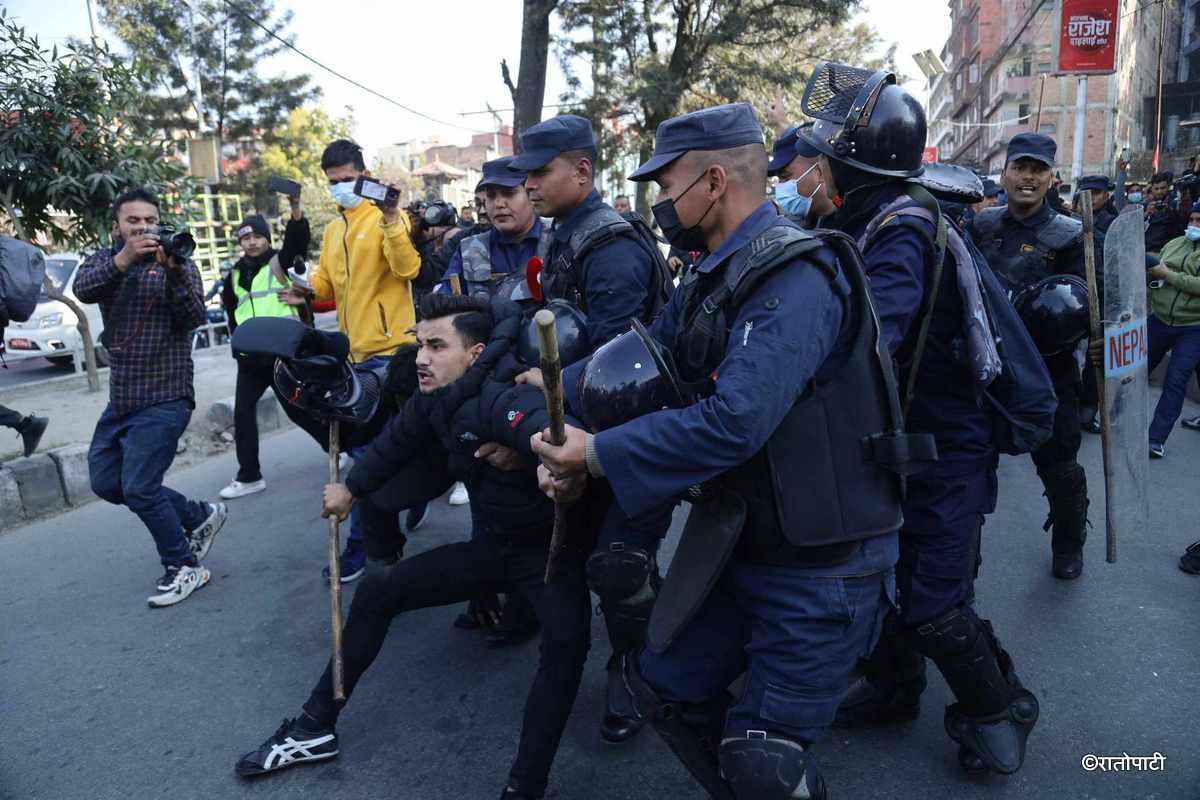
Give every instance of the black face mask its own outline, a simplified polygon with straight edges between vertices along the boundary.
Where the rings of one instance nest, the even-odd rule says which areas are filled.
[[[707,252],[708,246],[700,224],[715,204],[715,200],[693,226],[684,228],[679,220],[675,207],[675,199],[668,197],[652,206],[652,213],[664,236],[670,244],[682,250]],[[679,196],[679,200],[705,176],[707,170],[699,176]]]

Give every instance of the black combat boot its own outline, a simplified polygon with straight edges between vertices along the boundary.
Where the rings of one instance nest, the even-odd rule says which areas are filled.
[[[897,631],[893,618],[889,617],[876,648],[864,665],[863,675],[853,683],[842,700],[833,723],[834,727],[855,728],[888,725],[916,719],[920,711],[920,697],[926,686],[924,657]]]
[[[31,456],[36,450],[48,425],[48,418],[31,415],[24,418],[18,426],[17,431],[23,441],[23,453],[25,457]]]
[[[1087,514],[1089,504],[1085,471],[1077,462],[1056,465],[1040,473],[1050,507],[1049,515],[1044,528],[1052,531],[1052,573],[1057,579],[1072,580],[1080,577],[1083,569],[1083,547],[1086,540]]]

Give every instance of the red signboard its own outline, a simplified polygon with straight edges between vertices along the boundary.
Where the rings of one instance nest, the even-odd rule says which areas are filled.
[[[1063,74],[1108,74],[1115,71],[1119,20],[1119,0],[1061,0],[1058,35],[1055,40],[1057,71]]]
[[[923,152],[922,161],[923,164],[938,163],[938,150],[936,146],[932,147],[925,147]]]

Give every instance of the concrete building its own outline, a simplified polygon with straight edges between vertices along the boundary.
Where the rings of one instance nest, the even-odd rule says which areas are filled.
[[[1192,158],[1200,154],[1200,0],[1184,0],[1180,15],[1178,59],[1174,81],[1165,83],[1163,90],[1163,117],[1164,121],[1162,167],[1179,173],[1186,169]]]
[[[953,28],[941,55],[948,71],[934,80],[929,101],[930,143],[937,145],[940,160],[961,164],[993,176],[1002,170],[1007,142],[1018,133],[1036,130],[1054,137],[1058,144],[1058,171],[1070,183],[1074,140],[1077,89],[1076,76],[1055,76],[1054,51],[1059,6],[1057,0],[949,0]],[[1136,174],[1148,170],[1155,144],[1155,115],[1148,112],[1157,93],[1160,5],[1137,0],[1120,0],[1116,73],[1088,78],[1082,173],[1114,173],[1117,156],[1129,146]],[[1168,4],[1164,56],[1166,74],[1174,74],[1179,38],[1179,0],[1163,0]],[[1186,0],[1192,6],[1200,0]]]

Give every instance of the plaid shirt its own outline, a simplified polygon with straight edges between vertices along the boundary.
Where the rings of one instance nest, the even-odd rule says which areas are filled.
[[[191,261],[181,270],[168,269],[157,263],[137,264],[122,274],[113,263],[114,251],[106,249],[89,256],[78,270],[73,290],[80,302],[100,304],[106,328],[116,326],[110,332],[110,405],[119,417],[148,406],[185,398],[194,404],[193,368],[190,331],[206,322],[201,277]],[[125,280],[136,275],[138,283],[127,305],[128,311],[123,320],[110,319]]]

